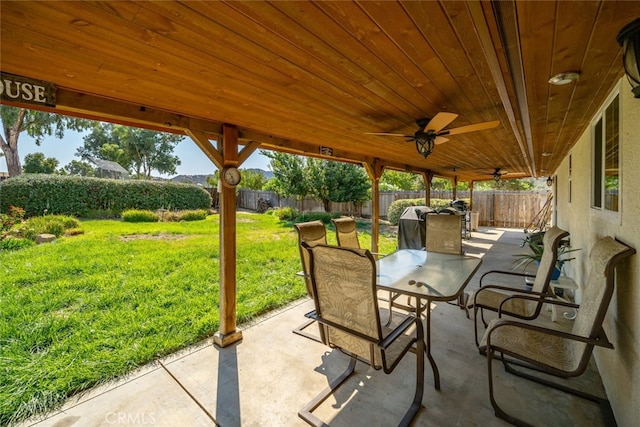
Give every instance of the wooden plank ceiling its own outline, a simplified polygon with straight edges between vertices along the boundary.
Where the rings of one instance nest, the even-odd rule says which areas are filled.
[[[425,171],[462,180],[489,179],[495,167],[510,171],[510,177],[551,175],[623,72],[620,48],[614,40],[620,28],[640,14],[640,2],[582,1],[540,2],[536,1],[470,2],[307,1],[101,2],[4,1],[0,2],[1,36],[0,71],[56,83],[59,89],[57,111],[181,132],[184,127],[216,137],[222,123],[236,124],[244,141],[259,141],[262,148],[318,156],[320,147],[331,147],[335,159],[372,163],[376,159],[394,169]],[[460,114],[450,128],[499,119],[498,128],[452,136],[426,159],[417,154],[414,144],[401,137],[365,135],[369,132],[415,133],[417,118],[431,117],[442,111]],[[580,71],[581,79],[567,86],[549,86],[548,77],[560,71]]]

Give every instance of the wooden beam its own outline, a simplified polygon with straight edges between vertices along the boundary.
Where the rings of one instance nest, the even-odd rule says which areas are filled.
[[[483,49],[483,53],[485,57],[504,108],[506,114],[522,155],[526,160],[530,175],[535,177],[535,161],[532,146],[524,141],[518,125],[519,118],[515,108],[511,103],[506,83],[501,69],[500,64],[489,28],[486,15],[483,10],[483,5],[479,0],[467,2],[468,9]],[[494,18],[494,27],[498,27]]]
[[[240,152],[238,158],[238,164],[240,165],[258,148],[261,144],[260,142],[256,141],[250,141],[250,142],[246,144],[242,150]]]
[[[211,161],[215,164],[217,168],[221,170],[224,166],[224,162],[222,154],[211,143],[209,138],[207,134],[197,131],[187,129],[185,132],[196,144]]]
[[[210,134],[221,134],[221,124],[214,122],[155,109],[142,105],[136,105],[124,102],[58,88],[56,96],[57,100],[55,111],[60,114],[67,114],[97,120],[144,128],[149,128],[163,132],[182,133],[187,129]]]

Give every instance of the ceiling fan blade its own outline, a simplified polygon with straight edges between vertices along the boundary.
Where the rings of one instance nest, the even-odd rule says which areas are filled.
[[[476,131],[489,129],[497,127],[500,123],[500,121],[492,121],[488,122],[478,123],[474,124],[460,127],[451,129],[444,131],[446,135],[452,135],[459,134]]]
[[[448,138],[440,137],[442,136],[437,136],[435,139],[434,143],[437,145],[444,143],[450,140]]]
[[[366,132],[363,134],[370,135],[389,136],[397,136],[409,138],[409,137],[413,137],[413,135],[409,135],[393,133],[378,133],[370,132]]]
[[[448,125],[458,117],[458,114],[444,112],[440,112],[433,117],[425,127],[424,132],[431,131],[437,132],[441,130]]]

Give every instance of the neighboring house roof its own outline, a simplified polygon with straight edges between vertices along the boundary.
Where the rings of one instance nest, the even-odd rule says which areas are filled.
[[[98,168],[109,171],[126,174],[128,175],[128,171],[116,162],[106,160],[98,159],[91,157],[86,158]]]
[[[86,155],[86,159],[95,165],[96,165],[96,169],[103,171],[100,173],[106,173],[110,175],[110,176],[129,177],[129,171],[122,167],[119,163],[108,160],[97,159]]]

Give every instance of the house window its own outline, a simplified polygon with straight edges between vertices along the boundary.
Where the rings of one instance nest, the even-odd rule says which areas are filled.
[[[620,137],[620,123],[619,96],[618,94],[608,103],[592,125],[593,141],[592,207],[603,211],[618,212],[619,208],[620,183],[619,179],[620,173],[620,159],[619,155]]]
[[[568,160],[569,165],[568,176],[568,203],[571,203],[572,199],[572,156],[570,153]]]

